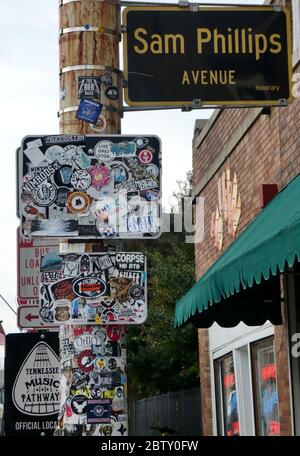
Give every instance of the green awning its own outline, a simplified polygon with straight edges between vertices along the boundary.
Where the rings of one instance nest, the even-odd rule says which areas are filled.
[[[269,320],[274,324],[280,324],[281,320],[280,309],[280,298],[279,275],[288,267],[292,267],[296,261],[300,261],[300,175],[298,175],[264,208],[224,253],[177,303],[175,313],[175,326],[180,326],[190,321],[199,327],[208,327],[215,321],[224,326],[234,326],[240,321],[253,325]]]

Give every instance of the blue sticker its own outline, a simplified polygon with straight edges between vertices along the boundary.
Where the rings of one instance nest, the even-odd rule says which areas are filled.
[[[88,424],[93,423],[110,423],[111,421],[111,401],[108,399],[88,399],[87,402],[87,422]]]
[[[80,102],[76,115],[77,119],[81,120],[94,124],[97,122],[102,110],[103,106],[103,105],[94,101],[87,99],[82,99]]]

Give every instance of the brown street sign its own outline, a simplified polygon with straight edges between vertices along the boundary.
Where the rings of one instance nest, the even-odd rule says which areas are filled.
[[[284,105],[291,99],[291,78],[292,72],[290,16],[288,10],[280,7],[201,8],[195,9],[172,7],[167,8],[145,7],[129,7],[123,11],[124,37],[124,63],[125,77],[128,83],[125,92],[126,103],[131,106],[202,105]]]

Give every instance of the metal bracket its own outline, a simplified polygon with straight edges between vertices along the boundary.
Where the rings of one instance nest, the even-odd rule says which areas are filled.
[[[203,107],[203,104],[201,99],[194,99],[191,105],[183,105],[181,109],[183,113],[184,112],[189,112],[193,110],[194,109],[199,109]]]
[[[178,6],[181,8],[188,8],[190,5],[189,1],[185,0],[179,0],[178,2]]]
[[[122,78],[121,85],[122,83],[122,88],[127,88],[128,86],[128,80],[127,80],[124,78]]]
[[[274,5],[273,6],[273,10],[276,12],[281,12],[283,10],[283,6],[281,5],[276,4]]]
[[[121,31],[121,33],[127,33],[127,27],[125,25],[121,25],[120,29]]]
[[[288,100],[286,99],[280,99],[278,100],[279,106],[287,106],[288,104]]]

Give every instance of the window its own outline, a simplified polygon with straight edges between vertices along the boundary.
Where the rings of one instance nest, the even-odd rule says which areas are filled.
[[[251,344],[252,345],[253,377],[253,387],[256,423],[256,434],[262,436],[273,436],[280,435],[280,429],[278,407],[278,399],[276,373],[275,355],[273,338]]]
[[[219,434],[229,436],[239,436],[239,425],[238,410],[236,385],[233,356],[231,354],[215,362],[217,401]]]
[[[299,0],[292,0],[292,7],[293,35],[293,51],[296,51],[300,46],[300,4]]]

